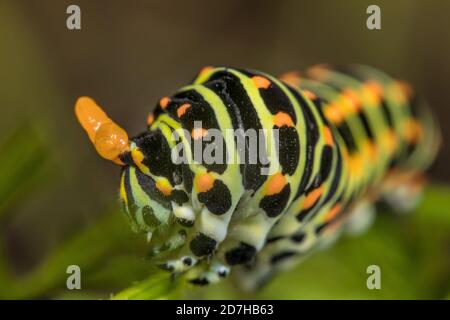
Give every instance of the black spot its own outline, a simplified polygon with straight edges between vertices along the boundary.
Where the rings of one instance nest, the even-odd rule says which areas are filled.
[[[187,227],[191,228],[194,224],[194,220],[190,220],[183,218],[178,218],[177,220],[180,225]]]
[[[192,258],[188,257],[184,257],[182,261],[184,265],[185,264],[187,266],[191,266],[193,262]]]
[[[143,172],[136,168],[135,170],[135,174],[139,184],[142,189],[151,199],[156,201],[167,209],[172,210],[172,207],[170,201],[170,197],[167,197],[156,188],[156,184],[153,178],[143,173]]]
[[[179,205],[181,205],[186,202],[188,202],[189,198],[185,191],[181,191],[183,190],[174,189],[173,191],[172,189],[171,199]]]
[[[300,147],[299,138],[296,130],[294,127],[290,127],[284,126],[280,128],[274,126],[274,129],[278,129],[278,141],[274,142],[278,144],[278,155],[283,174],[293,175],[298,165],[300,153]]]
[[[130,139],[135,142],[137,146],[144,155],[144,160],[141,162],[150,169],[150,172],[156,176],[164,176],[169,180],[171,184],[174,184],[173,173],[175,170],[175,166],[171,159],[171,149],[166,139],[161,130],[148,131],[138,136]]]
[[[301,141],[306,148],[306,159],[302,160],[305,161],[305,166],[300,183],[295,196],[294,199],[297,199],[305,190],[307,184],[312,174],[314,165],[314,159],[316,147],[317,142],[319,137],[318,120],[315,118],[310,106],[304,98],[303,96],[298,93],[298,91],[293,89],[294,88],[289,88],[291,92],[301,107],[303,113],[305,124],[307,125],[306,132],[306,141]],[[320,101],[317,101],[317,105],[315,100],[314,105],[321,116],[322,123],[326,121],[320,109]]]
[[[354,154],[354,152],[358,150],[355,139],[354,140],[354,135],[350,129],[346,121],[342,121],[340,125],[337,127],[339,132],[341,135],[347,148],[350,155]]]
[[[337,156],[337,160],[333,178],[332,184],[324,200],[324,203],[329,201],[335,194],[341,181],[342,177],[341,178],[342,172],[342,155],[340,151],[338,151]]]
[[[276,264],[286,259],[295,255],[297,253],[294,251],[284,251],[276,255],[274,255],[271,259],[271,264]]]
[[[239,246],[227,252],[226,251],[225,258],[226,260],[229,265],[236,265],[241,264],[248,263],[252,261],[256,254],[256,248],[253,246],[249,245],[245,243],[241,243]]]
[[[119,157],[122,162],[127,165],[133,165],[135,164],[132,158],[130,150],[126,152],[122,153]]]
[[[274,82],[272,80],[270,86],[266,89],[263,88],[259,89],[259,92],[264,101],[264,103],[271,113],[275,114],[281,111],[287,113],[292,119],[295,125],[297,121],[294,108],[289,98],[279,86]],[[265,78],[267,76],[261,75]]]
[[[214,214],[219,215],[226,213],[230,208],[232,203],[231,199],[231,195],[229,190],[225,184],[219,180],[215,180],[214,184],[212,189],[206,192],[202,192],[198,194],[198,198],[200,202],[204,204],[210,212]]]
[[[304,240],[306,236],[305,233],[301,232],[299,233],[297,233],[291,236],[291,240],[296,243],[300,243]]]
[[[166,263],[164,263],[157,266],[163,270],[167,270],[166,271],[172,272],[174,271],[174,267],[173,266]]]
[[[321,160],[320,175],[320,180],[321,182],[325,181],[328,177],[330,173],[332,166],[333,153],[333,149],[330,146],[326,145],[322,150]]]
[[[178,231],[178,234],[184,238],[188,237],[187,236],[187,234],[186,230],[182,229]]]
[[[284,238],[283,236],[276,236],[271,238],[270,238],[266,240],[266,244],[268,244],[273,243],[280,240]]]
[[[228,272],[225,270],[220,270],[218,273],[219,277],[224,278],[227,276]]]
[[[193,181],[193,174],[191,170],[190,169],[188,164],[182,164],[182,170],[183,184],[186,190],[186,191],[190,193],[192,191]]]
[[[302,222],[303,222],[303,221],[308,215],[308,214],[314,206],[314,205],[309,208],[304,210],[303,210],[299,213],[298,213],[296,217],[297,221]]]
[[[280,193],[268,196],[263,197],[259,205],[262,209],[266,212],[267,216],[272,218],[277,216],[282,213],[286,206],[290,196],[290,186],[291,185],[287,184]]]
[[[316,227],[315,232],[318,236],[322,231],[322,229],[323,231],[325,227],[329,225],[329,222],[324,222],[326,223],[323,223],[320,225]]]
[[[198,279],[193,279],[188,281],[193,284],[198,285],[204,286],[209,284],[209,281],[205,278],[196,278]]]
[[[203,256],[212,254],[217,244],[217,242],[213,239],[207,236],[202,233],[200,233],[194,237],[190,243],[190,248],[191,250],[195,255],[200,257]]]

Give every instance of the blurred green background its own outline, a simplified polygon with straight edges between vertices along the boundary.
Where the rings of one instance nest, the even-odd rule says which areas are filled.
[[[401,298],[450,298],[450,177],[450,152],[447,147],[450,131],[446,122],[450,119],[448,86],[450,82],[450,2],[445,0],[348,1],[255,1],[75,1],[3,1],[0,6],[0,298],[107,298],[129,287],[117,297],[132,298],[313,298]],[[118,210],[118,168],[98,157],[74,118],[73,105],[79,95],[93,96],[106,111],[133,136],[145,129],[145,118],[158,99],[190,81],[203,65],[221,65],[259,69],[272,75],[322,62],[337,63],[362,63],[374,66],[410,82],[427,98],[441,121],[444,144],[438,159],[430,173],[430,186],[421,207],[412,216],[399,216],[382,212],[370,232],[356,238],[343,237],[335,247],[316,255],[291,272],[284,274],[255,296],[245,295],[234,290],[230,284],[195,289],[181,285],[171,289],[165,276],[157,273],[145,256],[145,239],[132,234]],[[82,267],[82,291],[66,290],[66,267],[72,263]],[[382,290],[369,291],[366,287],[366,267],[371,264],[380,265],[382,272]],[[382,12],[382,30],[369,31],[366,27],[366,7],[378,3]],[[66,7],[71,4],[80,5],[82,30],[71,31],[66,28]]]

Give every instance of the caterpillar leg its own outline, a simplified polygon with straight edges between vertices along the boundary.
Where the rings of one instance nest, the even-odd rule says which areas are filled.
[[[205,285],[217,283],[228,276],[230,273],[230,267],[218,261],[215,261],[205,267],[201,266],[194,268],[187,274],[187,278],[190,283],[197,285]]]
[[[408,174],[392,173],[386,180],[382,192],[381,197],[395,212],[404,213],[410,212],[416,208],[421,200],[423,195],[423,191],[426,180],[424,175],[420,174]]]
[[[345,228],[346,233],[353,235],[357,235],[361,234],[367,230],[373,223],[375,218],[376,212],[374,205],[368,200],[362,200],[355,204],[355,205],[351,210],[348,220],[346,221]]]
[[[290,236],[279,238],[266,244],[260,252],[256,261],[250,268],[242,267],[238,269],[234,275],[234,280],[238,283],[240,287],[247,291],[255,291],[263,286],[275,275],[306,258],[309,254],[316,247],[318,239],[315,232],[315,227],[309,225],[302,230]]]
[[[268,234],[275,221],[267,217],[261,210],[256,213],[251,215],[242,221],[242,220],[235,224],[231,223],[229,234],[226,240],[220,244],[212,261],[210,267],[196,274],[190,281],[196,284],[215,283],[228,276],[230,272],[231,267],[239,265],[248,265],[253,263],[257,254],[264,246]]]

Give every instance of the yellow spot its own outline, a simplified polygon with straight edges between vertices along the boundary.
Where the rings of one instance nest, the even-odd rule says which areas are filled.
[[[270,179],[267,182],[265,195],[269,196],[272,195],[280,193],[283,189],[286,184],[286,180],[285,176],[281,173],[277,173],[268,178]]]
[[[421,125],[417,120],[413,119],[409,119],[404,123],[404,127],[405,139],[410,143],[415,143],[419,140],[422,135],[423,130]]]
[[[124,183],[125,176],[126,175],[122,174],[120,184],[120,197],[125,204],[126,205],[128,205],[128,201],[126,192],[125,187],[125,181]]]
[[[306,196],[302,206],[303,209],[308,209],[312,207],[316,202],[322,194],[324,190],[323,186],[321,186],[313,190]]]
[[[261,76],[255,76],[251,78],[253,79],[252,80],[255,85],[258,89],[268,89],[271,83],[268,79]]]
[[[343,104],[350,114],[351,113],[358,113],[361,108],[361,103],[360,99],[358,95],[354,90],[350,89],[345,89],[342,93],[341,99],[342,97]]]
[[[292,118],[287,113],[283,112],[278,112],[274,117],[273,121],[276,126],[281,128],[283,126],[293,127],[294,125]]]
[[[331,103],[324,108],[324,113],[328,121],[329,121],[334,124],[338,124],[342,122],[344,119],[344,115],[337,104],[335,103]]]
[[[200,139],[206,136],[208,132],[206,129],[202,128],[193,128],[191,134],[192,138],[196,140],[196,139]]]
[[[137,148],[133,148],[133,150],[131,152],[132,158],[135,163],[138,164],[142,163],[142,162],[144,159],[144,154]]]
[[[399,140],[398,142],[398,138],[396,134],[392,129],[387,129],[382,135],[382,140],[383,144],[388,152],[391,154],[393,154],[396,150],[398,146]]]
[[[156,188],[162,193],[166,196],[170,196],[170,195],[172,192],[172,187],[170,183],[165,179],[159,179],[156,183]]]
[[[191,106],[190,104],[186,103],[184,104],[179,107],[178,107],[177,111],[177,115],[180,119],[182,117]]]
[[[299,87],[301,83],[301,77],[299,72],[297,71],[291,71],[293,72],[289,72],[282,74],[279,78],[279,79],[290,85],[294,87]]]
[[[197,193],[206,192],[213,188],[214,182],[215,180],[213,176],[209,173],[204,173],[200,175],[197,180]]]
[[[94,145],[99,155],[118,164],[123,165],[123,163],[118,156],[129,150],[129,141],[127,133],[119,126],[111,120],[101,108],[96,104],[94,100],[88,97],[80,97],[77,101],[75,107],[75,113],[81,125],[87,133],[89,138]]]
[[[383,94],[383,90],[382,86],[378,83],[374,81],[368,81],[362,85],[362,93],[364,98],[372,105],[379,105],[381,99]]]
[[[150,172],[149,168],[145,165],[143,163],[144,158],[144,154],[137,148],[133,148],[135,149],[131,150],[131,154],[133,161],[142,172],[148,175],[150,174]]]
[[[378,152],[377,154],[377,149],[375,145],[372,141],[367,141],[364,146],[365,152],[371,160],[376,160],[377,158]]]
[[[393,96],[393,97],[397,102],[398,103],[402,105],[406,105],[407,101],[407,94],[404,90],[404,85],[403,85],[397,81],[394,81],[389,88],[391,93]]]
[[[350,156],[349,159],[350,173],[351,171],[352,175],[357,177],[361,176],[363,167],[363,162],[361,156],[357,154]]]
[[[164,97],[160,99],[159,103],[162,109],[166,109],[168,105],[170,102],[170,98],[168,97]]]

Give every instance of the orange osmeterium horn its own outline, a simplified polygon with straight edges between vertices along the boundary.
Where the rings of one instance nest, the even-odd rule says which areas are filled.
[[[75,104],[75,112],[79,122],[86,132],[97,151],[99,155],[106,159],[110,160],[119,165],[125,165],[118,157],[129,149],[129,140],[126,132],[106,115],[102,108],[98,106],[94,100],[88,97],[80,97]]]

